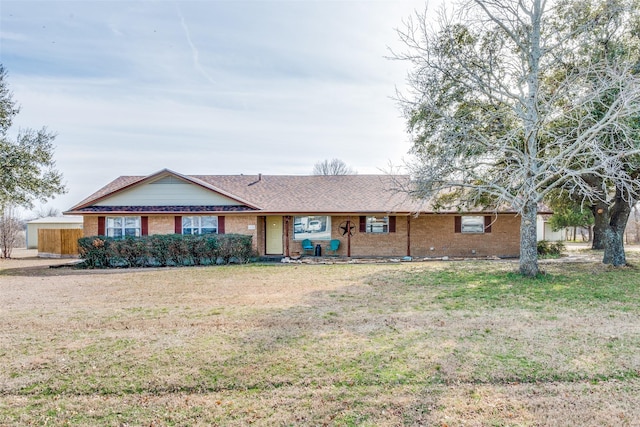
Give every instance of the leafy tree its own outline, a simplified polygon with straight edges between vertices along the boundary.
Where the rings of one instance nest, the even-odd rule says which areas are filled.
[[[587,208],[573,198],[566,192],[560,191],[556,191],[549,196],[545,201],[554,212],[550,219],[549,223],[554,231],[561,230],[567,228],[573,228],[573,239],[575,239],[576,231],[576,227],[589,228],[590,231],[594,222],[594,218],[591,210]]]
[[[583,175],[583,180],[588,188],[574,188],[568,189],[573,198],[590,209],[595,221],[592,248],[604,250],[603,263],[623,266],[626,262],[623,243],[624,233],[632,207],[640,194],[640,187],[637,183],[640,172],[640,158],[637,154],[637,148],[640,141],[640,114],[636,113],[621,119],[614,124],[606,120],[611,109],[622,100],[620,87],[607,84],[611,77],[603,70],[616,70],[619,75],[627,75],[629,80],[637,80],[640,69],[640,3],[636,0],[610,0],[604,1],[582,0],[567,0],[559,2],[558,13],[561,22],[566,22],[568,16],[572,22],[590,22],[589,31],[582,32],[574,43],[574,48],[556,68],[558,73],[574,79],[577,74],[574,70],[590,70],[578,76],[583,90],[598,91],[599,95],[579,109],[552,122],[552,127],[560,124],[559,129],[564,126],[568,140],[579,140],[585,132],[590,132],[597,121],[604,124],[598,129],[598,147],[613,152],[628,153],[617,158],[611,158],[603,168],[595,159],[590,160],[592,169]],[[615,173],[602,173],[606,169]],[[637,111],[638,100],[634,100],[635,106]],[[574,96],[581,95],[577,91]]]
[[[576,237],[576,232],[575,230],[577,227],[590,228],[593,223],[593,217],[590,211],[582,209],[579,207],[571,206],[573,207],[566,207],[560,210],[554,211],[554,214],[550,218],[549,222],[553,230],[556,231],[568,228],[574,228],[573,237],[574,241]]]
[[[335,158],[330,160],[326,159],[322,161],[315,164],[312,173],[314,175],[353,175],[358,173],[350,167],[343,161],[339,159]]]
[[[430,24],[425,13],[415,13],[399,33],[407,51],[393,54],[395,58],[408,61],[412,67],[407,79],[412,91],[400,99],[413,139],[413,161],[408,165],[416,185],[410,193],[419,198],[436,198],[444,203],[454,201],[459,210],[479,206],[496,209],[509,205],[520,214],[520,274],[533,277],[539,273],[536,245],[536,224],[537,206],[547,195],[561,188],[593,200],[599,197],[598,191],[585,182],[584,176],[595,174],[629,189],[639,184],[638,178],[618,167],[620,161],[638,152],[634,141],[626,139],[615,145],[601,144],[601,132],[629,132],[629,120],[637,114],[640,97],[640,80],[628,72],[632,65],[626,62],[613,64],[597,61],[581,64],[570,72],[558,73],[558,64],[573,57],[577,42],[584,42],[582,35],[590,31],[598,17],[568,13],[561,15],[554,3],[541,0],[469,0],[456,3],[451,12],[441,9],[435,24]],[[586,119],[579,114],[596,106],[601,106],[605,114]],[[581,128],[580,138],[572,138],[566,128]],[[550,126],[551,122],[560,118],[565,126]],[[604,95],[611,97],[613,102],[602,105]]]
[[[53,140],[56,136],[43,128],[37,131],[29,129],[20,130],[13,141],[8,134],[14,117],[18,114],[19,110],[7,85],[7,74],[4,67],[0,64],[0,206],[6,206],[10,205],[31,208],[35,200],[45,201],[55,195],[66,191],[62,179],[62,175],[55,168]]]
[[[44,128],[38,131],[29,129],[19,130],[15,139],[10,138],[8,133],[13,121],[19,110],[8,87],[7,80],[7,74],[4,68],[0,63],[0,229],[0,237],[2,245],[2,257],[10,257],[12,246],[16,241],[17,235],[21,229],[15,216],[15,207],[31,208],[35,200],[45,201],[56,194],[66,192],[61,173],[56,170],[53,155],[54,150],[53,141],[55,136]]]

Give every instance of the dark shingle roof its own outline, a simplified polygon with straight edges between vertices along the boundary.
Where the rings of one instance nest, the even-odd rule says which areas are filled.
[[[192,213],[215,212],[241,212],[254,211],[254,209],[244,206],[89,206],[75,210],[74,212],[89,213],[102,213],[133,212],[164,213]]]
[[[392,177],[381,175],[308,176],[279,176],[275,175],[251,176],[196,176],[196,178],[221,188],[245,200],[249,200],[263,210],[271,212],[317,212],[336,213],[375,212],[408,212],[415,209],[415,203],[409,201],[407,196],[393,191],[394,184]]]
[[[236,212],[257,211],[262,213],[291,214],[332,213],[336,214],[375,213],[399,213],[434,212],[427,205],[412,199],[400,189],[409,187],[410,181],[409,176],[373,175],[311,176],[277,175],[184,175],[168,170],[163,170],[148,176],[121,176],[97,191],[70,209],[67,213],[130,212]],[[99,201],[104,205],[108,198],[122,190],[134,187],[168,175],[172,175],[214,192],[220,193],[237,201],[237,206],[93,206]]]

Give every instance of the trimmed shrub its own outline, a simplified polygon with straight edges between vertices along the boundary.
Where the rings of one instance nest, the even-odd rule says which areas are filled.
[[[88,268],[106,268],[110,266],[110,254],[112,253],[111,244],[113,240],[102,236],[94,236],[92,237],[86,237],[78,239],[79,256],[83,259],[83,263],[79,265]]]
[[[147,256],[148,250],[147,243],[147,239],[140,239],[132,237],[127,237],[124,239],[118,240],[114,240],[111,245],[114,249],[118,264],[124,267],[143,267],[148,265],[149,257]]]
[[[169,257],[167,265],[188,265],[189,255],[187,245],[184,240],[192,236],[173,235],[169,235],[168,253]]]
[[[243,263],[249,262],[253,255],[252,242],[251,236],[233,234],[217,235],[156,235],[118,239],[101,236],[84,237],[78,240],[80,257],[85,261],[78,266],[84,268],[118,268],[162,266],[212,265],[216,264]]]
[[[553,257],[560,256],[565,249],[565,245],[561,242],[551,242],[544,240],[542,240],[537,243],[537,252],[539,256],[548,256]]]
[[[171,258],[170,250],[171,239],[177,237],[177,235],[152,235],[147,237],[149,246],[148,244],[149,255],[151,259],[151,265],[160,266],[165,266],[169,265],[169,261]]]

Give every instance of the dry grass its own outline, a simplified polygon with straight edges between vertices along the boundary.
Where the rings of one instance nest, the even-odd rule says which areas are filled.
[[[637,397],[640,392],[640,272],[633,268],[611,269],[594,262],[545,262],[546,276],[528,281],[512,274],[513,262],[469,262],[356,265],[257,265],[202,268],[93,271],[50,269],[39,259],[0,261],[0,359],[0,425],[290,425],[385,426],[408,425],[468,426],[547,425],[640,425]]]

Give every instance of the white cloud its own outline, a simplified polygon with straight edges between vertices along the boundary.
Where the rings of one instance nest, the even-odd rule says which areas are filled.
[[[0,17],[4,33],[30,37],[9,37],[2,47],[3,62],[9,73],[9,83],[23,109],[15,125],[38,128],[45,125],[58,134],[56,161],[68,182],[70,192],[51,203],[63,211],[119,175],[147,174],[166,167],[187,174],[225,173],[309,174],[315,162],[338,156],[361,173],[378,173],[392,161],[397,164],[410,148],[403,122],[392,98],[396,85],[403,85],[406,64],[386,60],[387,46],[397,43],[394,27],[423,3],[406,1],[264,2],[160,2],[30,2],[5,1]]]
[[[27,39],[26,35],[22,34],[23,33],[1,31],[0,29],[0,42],[7,41],[23,41]]]

